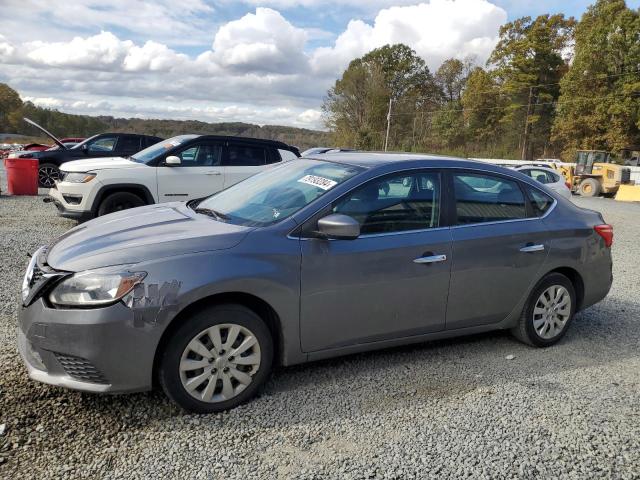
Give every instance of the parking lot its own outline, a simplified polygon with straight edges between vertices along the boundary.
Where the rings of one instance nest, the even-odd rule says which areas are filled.
[[[30,253],[73,226],[74,222],[56,217],[52,205],[42,203],[42,197],[0,197],[0,426],[0,477],[7,478],[293,478],[522,478],[545,477],[576,478],[638,478],[640,467],[640,299],[638,292],[640,264],[640,204],[619,203],[609,199],[575,199],[579,206],[599,210],[615,228],[613,289],[605,301],[579,314],[565,338],[557,346],[542,350],[531,348],[500,332],[351,356],[279,370],[259,398],[230,412],[208,416],[186,415],[158,392],[125,396],[95,396],[30,382],[15,348],[15,334],[20,282]]]

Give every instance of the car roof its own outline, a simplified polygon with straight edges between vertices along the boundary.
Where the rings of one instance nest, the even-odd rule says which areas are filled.
[[[248,143],[253,143],[273,146],[277,148],[281,148],[289,150],[297,147],[293,146],[277,140],[258,138],[238,136],[220,135],[207,135],[197,135],[192,139],[207,140],[230,141],[240,141]]]
[[[352,152],[342,152],[328,153],[320,155],[311,154],[303,158],[308,158],[347,164],[364,168],[373,168],[398,162],[425,162],[425,166],[434,167],[447,167],[468,168],[475,169],[480,168],[484,170],[500,172],[504,172],[506,169],[488,163],[460,158],[430,154],[395,152],[370,152],[354,151]]]

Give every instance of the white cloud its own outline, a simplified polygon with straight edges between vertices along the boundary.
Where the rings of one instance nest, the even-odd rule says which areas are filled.
[[[2,0],[3,29],[22,41],[27,41],[38,33],[44,38],[54,38],[67,41],[72,34],[76,35],[103,30],[114,30],[127,32],[127,37],[138,40],[155,40],[171,45],[205,45],[210,41],[211,29],[217,20],[214,15],[214,8],[205,0],[181,0],[178,5],[174,0],[86,0],[62,1],[40,0]]]
[[[318,29],[295,26],[277,11],[269,8],[259,8],[210,32],[211,47],[198,54],[186,55],[171,48],[167,42],[151,39],[136,41],[104,29],[101,33],[49,41],[36,37],[34,41],[21,42],[0,35],[0,81],[5,81],[25,95],[38,99],[40,104],[82,113],[193,118],[282,123],[310,127],[321,127],[323,118],[318,108],[327,90],[352,59],[385,44],[403,42],[418,52],[434,71],[445,58],[473,55],[481,62],[485,61],[496,42],[500,24],[506,21],[506,12],[485,0],[430,0],[417,5],[398,6],[380,10],[371,23],[356,19],[350,21],[342,33],[333,37]],[[78,0],[78,14],[90,23],[99,21],[94,12],[98,0]],[[185,16],[203,7],[201,0],[189,0]],[[124,0],[113,0],[104,11],[111,13],[124,7]],[[43,6],[45,0],[23,0],[26,4]],[[133,7],[146,8],[146,0],[134,0]],[[173,13],[166,22],[178,21]],[[19,0],[8,0],[12,6]]]
[[[498,40],[498,32],[500,25],[506,22],[507,15],[504,10],[485,0],[431,0],[430,2],[409,6],[393,7],[379,11],[372,26],[360,20],[352,20],[345,31],[337,38],[334,47],[320,47],[313,54],[313,63],[315,71],[325,74],[332,72],[337,75],[347,65],[350,60],[385,44],[405,43],[415,50],[427,63],[433,71],[446,59],[451,57],[462,58],[473,56],[482,62],[486,60]]]
[[[277,11],[266,8],[257,8],[255,14],[249,13],[238,20],[232,21],[222,26],[216,33],[212,47],[214,53],[213,57],[221,66],[232,68],[239,71],[290,73],[288,72],[299,71],[306,62],[303,51],[307,36],[304,30],[295,27],[290,23]]]
[[[99,34],[86,38],[76,37],[69,42],[55,42],[51,43],[36,41],[26,44],[27,54],[28,59],[38,64],[59,67],[78,67],[89,70],[98,69],[107,66],[115,66],[120,65],[128,52],[134,45],[132,41],[121,41],[113,33],[104,31]]]
[[[308,109],[300,113],[297,117],[297,121],[301,124],[311,125],[311,126],[320,124],[322,120],[322,114],[319,110],[313,109]]]

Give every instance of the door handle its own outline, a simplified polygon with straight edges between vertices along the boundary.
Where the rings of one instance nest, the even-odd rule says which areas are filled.
[[[543,244],[536,244],[538,245],[531,244],[527,244],[527,245],[521,248],[520,247],[520,252],[527,253],[531,253],[535,252],[544,251],[544,247],[545,248]]]
[[[442,254],[440,255],[433,255],[420,257],[413,260],[414,263],[421,264],[428,264],[441,262],[446,261],[447,257],[446,255]]]
[[[208,171],[210,172],[205,172],[205,175],[213,175],[218,176],[222,174],[221,172],[217,171]]]

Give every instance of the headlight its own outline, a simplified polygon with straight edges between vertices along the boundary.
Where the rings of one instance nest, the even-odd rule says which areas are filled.
[[[30,288],[32,279],[33,279],[34,269],[37,261],[37,257],[44,248],[45,247],[41,247],[32,256],[26,271],[23,281],[21,291],[22,302],[26,302],[25,301],[29,295]]]
[[[64,177],[63,181],[71,183],[86,183],[92,181],[96,177],[96,173],[67,173]]]
[[[60,306],[66,306],[85,307],[106,305],[117,301],[128,293],[145,278],[147,272],[138,272],[122,271],[124,267],[120,266],[115,268],[102,269],[77,273],[63,281],[50,293],[49,300],[54,304]]]

